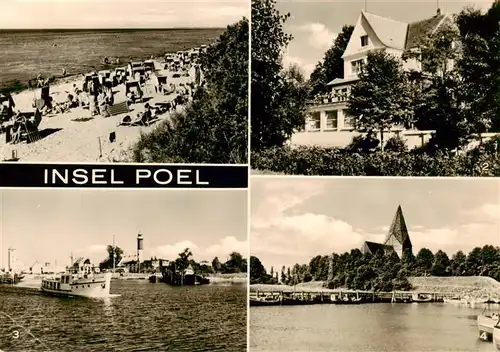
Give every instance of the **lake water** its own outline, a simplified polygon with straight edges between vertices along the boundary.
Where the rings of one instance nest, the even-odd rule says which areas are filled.
[[[246,351],[247,303],[245,285],[211,285],[192,287],[172,287],[165,284],[151,284],[147,280],[135,281],[118,280],[112,281],[111,292],[121,296],[105,299],[66,298],[3,292],[0,286],[0,312],[6,313],[18,323],[19,327],[4,315],[0,313],[0,350],[9,351],[189,351]],[[30,330],[34,336],[30,336],[26,329]],[[38,338],[41,342],[35,341],[33,337]]]
[[[120,59],[121,65],[126,65],[130,57],[136,60],[148,58],[152,55],[162,55],[168,52],[173,52],[190,49],[211,42],[218,37],[225,29],[191,29],[111,30],[0,30],[0,89],[11,86],[17,80],[26,85],[28,80],[34,78],[40,73],[45,77],[60,76],[64,67],[69,75],[84,73],[105,68],[101,63],[104,57],[108,57],[111,63],[115,63],[116,58]]]
[[[420,352],[495,351],[494,344],[478,340],[476,317],[485,307],[475,309],[447,304],[388,304],[380,303],[353,306],[323,305],[272,307],[250,307],[250,351],[257,351],[369,351]],[[499,305],[492,305],[491,309],[500,310]]]

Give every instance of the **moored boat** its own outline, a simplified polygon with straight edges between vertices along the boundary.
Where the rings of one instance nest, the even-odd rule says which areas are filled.
[[[443,298],[443,302],[445,303],[458,304],[468,304],[469,302],[467,299],[456,296],[455,297],[449,298]]]
[[[109,296],[112,273],[101,273],[99,269],[93,266],[88,259],[77,261],[66,273],[56,276],[42,279],[40,290],[48,295],[69,296],[94,297],[104,297]]]
[[[265,296],[263,297],[250,297],[249,302],[251,307],[252,306],[274,306],[281,305],[281,302],[282,303],[280,298],[275,296]]]
[[[500,325],[498,324],[495,326],[494,326],[492,339],[495,346],[498,351],[500,351]]]
[[[483,312],[482,314],[477,316],[477,325],[479,333],[479,339],[486,341],[492,341],[494,327],[498,325],[500,320],[500,315],[497,313],[487,313]]]
[[[433,299],[431,295],[425,294],[415,294],[413,295],[412,296],[412,302],[417,303],[425,303],[432,302]]]

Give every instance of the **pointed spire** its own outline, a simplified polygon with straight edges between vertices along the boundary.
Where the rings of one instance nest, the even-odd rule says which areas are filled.
[[[383,244],[394,245],[396,242],[403,246],[404,249],[412,246],[405,221],[402,210],[401,205],[398,205],[398,207],[390,228],[387,236]]]

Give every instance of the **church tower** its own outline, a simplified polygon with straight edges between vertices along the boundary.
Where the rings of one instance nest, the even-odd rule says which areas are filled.
[[[412,250],[412,244],[408,232],[401,206],[399,205],[384,243],[386,245],[392,246],[397,254],[401,259],[403,254],[406,249]]]

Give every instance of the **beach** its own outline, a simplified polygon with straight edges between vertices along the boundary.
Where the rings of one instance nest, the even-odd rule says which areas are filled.
[[[153,62],[154,67],[141,73],[142,100],[127,104],[130,111],[105,117],[100,114],[92,116],[89,106],[74,106],[63,112],[53,110],[44,113],[38,126],[39,136],[29,143],[27,137],[19,143],[12,143],[4,133],[0,138],[0,156],[3,161],[38,162],[133,162],[132,148],[142,135],[151,132],[156,126],[169,120],[173,113],[182,111],[192,97],[196,75],[195,65],[196,59],[184,60],[183,53],[199,53],[200,46],[206,46],[221,31],[216,29],[196,30],[106,30],[89,33],[85,31],[48,31],[36,32],[42,43],[33,44],[29,39],[21,49],[14,50],[10,44],[6,45],[6,32],[0,32],[0,44],[8,49],[1,55],[2,59],[11,61],[0,76],[0,88],[5,88],[7,83],[19,80],[24,88],[36,75],[37,69],[41,69],[43,79],[48,80],[50,98],[54,103],[63,104],[68,101],[68,95],[74,95],[74,84],[80,91],[84,91],[85,76],[92,72],[98,74],[107,71],[114,75],[120,68],[126,72],[126,81],[137,80],[136,76],[130,74],[128,65],[132,62],[144,64],[146,58]],[[37,111],[34,107],[36,99],[40,99],[42,94],[41,88],[20,89],[11,94],[14,103],[13,112],[27,113]],[[120,125],[126,115],[132,120],[146,110],[146,103],[152,107],[153,118],[150,123],[131,126]],[[127,102],[126,88],[123,81],[111,86],[114,104]],[[185,96],[182,103],[171,109],[156,109],[154,104],[170,104],[179,95]],[[74,63],[64,78],[54,67],[67,68],[66,61],[71,57]],[[42,50],[40,58],[32,58],[33,66],[25,65],[34,49]],[[159,84],[154,75],[166,78],[163,86],[169,93],[157,92]],[[11,35],[22,43],[27,34],[21,31],[14,31]],[[180,63],[166,62],[166,54],[178,59],[180,54]],[[57,61],[57,55],[62,50],[70,52]],[[91,47],[96,41],[103,42],[103,47]],[[77,43],[67,43],[69,39],[75,39]],[[42,57],[47,63],[39,63]],[[25,68],[18,72],[18,67]],[[51,43],[51,47],[43,48]]]

